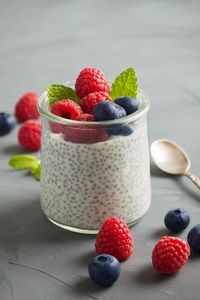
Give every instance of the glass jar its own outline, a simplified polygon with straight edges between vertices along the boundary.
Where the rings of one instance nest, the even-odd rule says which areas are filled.
[[[147,96],[140,90],[137,95],[141,102],[138,111],[126,117],[116,120],[97,122],[91,122],[75,121],[59,117],[53,114],[49,111],[47,92],[42,93],[39,102],[39,111],[42,117],[42,136],[41,159],[41,203],[42,209],[49,220],[62,228],[81,233],[97,233],[104,220],[109,217],[114,216],[119,217],[126,222],[129,227],[139,221],[149,208],[151,200],[151,191],[148,141],[146,115],[149,108],[149,101]]]

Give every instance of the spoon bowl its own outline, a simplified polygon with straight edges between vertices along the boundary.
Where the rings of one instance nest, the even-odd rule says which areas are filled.
[[[152,143],[150,148],[150,152],[153,160],[155,164],[158,168],[167,173],[174,175],[184,175],[188,177],[200,188],[200,179],[194,175],[189,171],[191,164],[190,160],[187,154],[184,149],[183,149],[178,145],[172,141],[165,139],[160,139],[162,140],[157,140]]]

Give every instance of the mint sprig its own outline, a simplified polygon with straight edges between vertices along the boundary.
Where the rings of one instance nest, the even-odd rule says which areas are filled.
[[[40,160],[38,160],[35,156],[29,155],[14,155],[16,156],[12,156],[9,160],[8,163],[13,169],[20,170],[30,170],[32,175],[38,180],[40,180]]]
[[[48,97],[49,104],[52,105],[56,102],[60,100],[69,99],[75,101],[73,102],[79,103],[80,101],[80,100],[76,94],[76,92],[71,88],[61,84],[50,84],[47,89]]]
[[[123,96],[127,96],[132,98],[136,98],[137,94],[137,91],[138,87],[136,74],[133,68],[131,67],[121,73],[117,76],[112,84],[111,89],[111,96],[112,100],[114,100],[119,97]]]

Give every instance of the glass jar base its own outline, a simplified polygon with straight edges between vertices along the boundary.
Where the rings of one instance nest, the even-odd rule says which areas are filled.
[[[86,234],[97,234],[99,231],[99,229],[88,229],[78,228],[66,225],[61,224],[48,217],[47,217],[49,221],[50,221],[57,226],[65,230],[66,230],[77,233]],[[145,214],[144,215],[137,219],[132,222],[128,223],[128,227],[130,227],[134,225],[142,219]]]

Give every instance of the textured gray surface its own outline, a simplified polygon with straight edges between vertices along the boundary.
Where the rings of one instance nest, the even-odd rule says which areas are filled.
[[[15,101],[24,92],[30,90],[42,92],[48,83],[59,82],[74,78],[83,66],[98,66],[111,78],[132,64],[137,70],[140,85],[151,97],[151,110],[149,114],[149,141],[163,137],[173,139],[187,149],[192,161],[192,170],[200,176],[200,162],[199,157],[200,143],[199,138],[200,88],[199,82],[200,72],[200,20],[199,16],[200,4],[199,0],[185,1],[141,1],[125,0],[97,1],[87,0],[66,1],[62,0],[54,1],[6,1],[0,0],[0,110],[12,112]],[[122,264],[122,273],[117,283],[111,288],[102,288],[97,286],[88,279],[87,265],[94,252],[94,237],[75,234],[57,228],[46,220],[41,211],[39,203],[39,183],[24,172],[14,172],[7,167],[7,160],[12,154],[21,153],[16,140],[17,128],[12,134],[0,140],[0,300],[29,300],[100,299],[109,300],[134,299],[139,300],[200,299],[199,275],[200,258],[193,256],[183,271],[172,277],[163,277],[153,271],[150,262],[152,248],[157,239],[166,232],[163,226],[163,216],[168,209],[179,206],[188,210],[191,215],[191,226],[200,222],[200,193],[186,178],[170,178],[152,168],[152,206],[143,220],[132,229],[135,241],[135,253],[128,261]],[[186,238],[187,230],[180,237]]]

